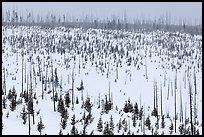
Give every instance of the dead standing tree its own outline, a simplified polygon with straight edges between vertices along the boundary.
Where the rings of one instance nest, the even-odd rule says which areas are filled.
[[[194,134],[193,129],[194,129],[193,124],[193,119],[191,118],[193,118],[192,114],[193,116],[192,111],[192,86],[190,80],[190,78],[188,78],[189,86],[189,99],[190,103],[189,101],[190,109],[190,118],[191,130],[192,136]]]

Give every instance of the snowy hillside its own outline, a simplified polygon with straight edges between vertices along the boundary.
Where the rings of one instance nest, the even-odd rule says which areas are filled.
[[[202,36],[183,33],[174,33],[159,31],[148,32],[141,30],[134,32],[115,30],[91,29],[85,30],[81,28],[66,28],[62,27],[52,28],[47,28],[23,26],[2,26],[2,134],[42,135],[61,134],[89,134],[100,135],[104,134],[125,135],[129,134],[140,135],[146,134],[150,135],[161,134],[202,134]],[[39,127],[43,124],[44,128]],[[39,123],[41,118],[42,124]]]

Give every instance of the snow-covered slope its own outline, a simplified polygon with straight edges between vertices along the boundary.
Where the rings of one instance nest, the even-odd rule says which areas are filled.
[[[3,114],[2,118],[3,124],[2,134],[29,134],[29,126],[28,119],[24,125],[21,116],[23,106],[27,106],[24,98],[20,97],[21,91],[31,92],[35,95],[33,108],[35,112],[35,124],[33,124],[33,117],[31,114],[31,129],[30,134],[40,134],[36,128],[41,116],[45,128],[42,130],[42,134],[59,134],[60,130],[65,134],[71,134],[72,127],[71,120],[75,113],[76,118],[76,122],[75,126],[79,134],[82,134],[84,125],[83,114],[87,116],[89,112],[81,106],[89,96],[93,105],[91,112],[93,120],[86,127],[87,134],[103,134],[106,123],[110,121],[110,117],[113,116],[114,129],[112,134],[170,134],[169,129],[171,123],[173,123],[173,130],[172,134],[180,134],[179,130],[179,126],[183,123],[186,129],[186,134],[191,134],[190,113],[190,101],[189,92],[191,87],[193,113],[192,118],[196,130],[202,135],[202,36],[192,36],[188,34],[180,33],[172,33],[159,31],[149,32],[142,31],[134,32],[127,32],[115,30],[108,30],[92,29],[84,30],[81,28],[47,28],[19,26],[3,26],[2,37],[2,92],[3,90],[2,99],[8,97],[9,90],[15,87],[17,95],[17,101],[22,99],[22,103],[17,104],[15,110],[11,112],[10,105],[11,101],[6,98],[6,108],[2,109]],[[69,92],[71,100],[70,107],[66,107],[68,112],[67,126],[63,130],[60,124],[62,119],[58,111],[54,112],[53,99],[53,89],[55,95],[57,92],[59,98],[61,94],[64,100],[65,94]],[[133,112],[124,113],[123,109],[128,99],[133,106],[137,102],[139,109],[143,107],[143,113],[141,119],[136,120],[136,125],[134,128],[132,118]],[[112,109],[107,113],[102,113],[102,98],[104,101],[106,95],[112,102]],[[103,123],[103,132],[97,130],[98,121],[101,116]],[[149,114],[151,125],[150,131],[144,124]],[[157,105],[158,111],[158,117],[152,116],[152,112]],[[164,116],[165,127],[161,128],[161,112]],[[125,121],[119,131],[118,127],[120,119]],[[58,83],[57,87],[51,79],[55,79],[57,75]],[[72,104],[72,87],[74,92],[74,107]],[[177,117],[176,124],[176,133],[175,130],[175,108]],[[157,90],[157,103],[153,100]],[[83,90],[78,90],[81,84],[83,81]],[[55,104],[57,111],[58,105],[58,100]],[[79,104],[75,104],[78,97]],[[127,121],[127,130],[124,129]],[[176,95],[176,108],[175,105],[175,93]],[[44,93],[42,99],[42,87]],[[183,120],[180,118],[183,112]],[[159,126],[155,126],[158,120]],[[43,75],[44,82],[41,81]],[[197,94],[195,95],[195,89]]]

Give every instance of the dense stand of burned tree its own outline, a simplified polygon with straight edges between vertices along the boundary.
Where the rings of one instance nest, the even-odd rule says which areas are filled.
[[[135,18],[134,23],[129,23],[127,20],[127,16],[125,11],[122,19],[120,19],[116,17],[109,19],[109,18],[102,20],[92,18],[94,17],[90,17],[86,16],[84,19],[74,18],[70,18],[68,14],[60,14],[56,15],[56,13],[49,13],[48,11],[47,15],[43,16],[38,14],[37,15],[32,11],[26,10],[26,12],[23,16],[20,11],[16,10],[8,10],[4,12],[3,13],[2,20],[2,24],[5,25],[30,25],[34,26],[51,27],[57,27],[61,26],[70,27],[82,27],[86,29],[90,28],[103,29],[107,29],[128,30],[132,30],[145,29],[146,31],[159,30],[157,29],[162,30],[176,32],[176,31],[185,32],[192,34],[202,34],[202,25],[187,25],[186,20],[187,19],[180,19],[178,25],[172,24],[171,17],[170,13],[166,13],[166,15],[161,16],[157,19],[155,18],[154,20],[148,19],[136,19]]]

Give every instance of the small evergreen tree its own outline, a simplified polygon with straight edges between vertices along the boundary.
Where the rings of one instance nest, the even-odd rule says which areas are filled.
[[[26,124],[27,116],[27,112],[25,111],[25,107],[24,105],[21,113],[21,116],[23,120],[23,124]]]
[[[158,117],[158,112],[157,108],[154,108],[154,109],[151,114],[153,116]]]
[[[84,108],[89,112],[91,112],[92,106],[93,106],[90,101],[90,97],[87,97],[87,98],[84,104]]]
[[[110,135],[109,123],[107,122],[106,121],[103,133],[103,135]]]
[[[6,109],[6,99],[4,94],[2,102],[3,108],[4,109]]]
[[[133,106],[130,100],[130,99],[129,97],[127,106],[128,108],[128,112],[133,112]]]
[[[45,128],[43,123],[42,122],[42,118],[40,116],[40,122],[38,122],[37,126],[37,130],[40,132],[40,136],[41,134],[43,129]]]
[[[67,125],[67,121],[68,117],[67,109],[63,109],[65,110],[61,113],[61,120],[62,118],[61,123],[62,129],[65,129]]]
[[[128,128],[127,120],[125,120],[124,131],[127,132]]]
[[[136,119],[138,119],[139,111],[137,101],[134,106],[133,112],[136,116]]]
[[[103,128],[103,124],[101,116],[100,116],[97,126],[97,130],[100,132],[102,132]]]
[[[179,129],[180,134],[182,135],[184,132],[184,124],[180,124]]]
[[[60,97],[60,98],[58,102],[57,111],[62,114],[63,114],[63,113],[65,110],[64,103],[64,101],[61,94]]]
[[[171,135],[173,131],[173,123],[171,121],[171,124],[169,128],[169,131]]]
[[[126,114],[127,113],[129,112],[128,107],[127,101],[126,100],[123,110]]]
[[[145,124],[148,128],[149,131],[150,129],[151,123],[149,114],[146,120]]]
[[[7,96],[8,100],[11,100],[12,98],[13,97],[11,92],[12,92],[10,88],[9,91],[9,92]]]
[[[161,128],[164,128],[165,127],[164,116],[163,114],[162,117]]]
[[[105,102],[101,104],[104,104],[104,107],[101,109],[104,109],[104,111],[106,114],[110,111],[108,110],[111,110],[112,104],[111,100],[109,100],[107,99],[107,95],[105,95]]]
[[[141,121],[143,114],[143,106],[142,106],[139,112],[139,118]]]
[[[16,108],[16,101],[15,97],[12,97],[10,105],[11,112],[12,110],[13,112]]]
[[[132,116],[133,127],[136,127],[136,114],[134,112]]]
[[[76,125],[73,125],[71,131],[71,135],[77,135],[78,133],[78,131],[76,127],[74,126]]]
[[[114,124],[112,115],[111,114],[110,121],[110,129],[113,133],[114,129]]]
[[[69,93],[70,92],[66,93],[64,99],[65,97],[65,103],[66,107],[68,107],[69,109],[71,101]]]

